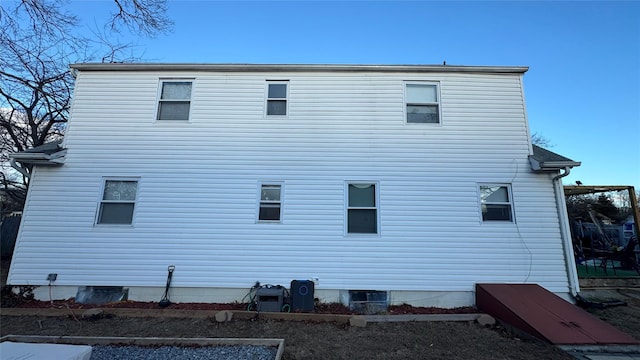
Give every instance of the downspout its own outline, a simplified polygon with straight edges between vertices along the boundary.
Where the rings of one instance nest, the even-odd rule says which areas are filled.
[[[30,178],[31,176],[29,173],[16,162],[15,159],[11,158],[10,161],[11,166],[27,178]]]
[[[567,167],[564,168],[565,172],[566,173],[560,174],[556,176],[551,180],[556,181],[560,179],[569,175],[571,170],[571,168],[567,166]]]
[[[565,167],[564,172],[556,176],[552,179],[554,191],[556,199],[559,221],[561,237],[565,256],[565,263],[568,273],[570,291],[572,296],[576,296],[580,290],[576,267],[575,264],[575,257],[573,251],[573,244],[570,231],[570,226],[567,211],[566,203],[561,178],[568,176],[570,173],[571,167]]]

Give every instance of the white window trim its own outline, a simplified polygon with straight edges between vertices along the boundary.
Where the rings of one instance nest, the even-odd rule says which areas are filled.
[[[101,178],[101,184],[97,202],[97,206],[94,218],[94,227],[126,227],[130,228],[134,227],[140,190],[141,181],[141,177],[137,176],[109,176]],[[134,206],[132,215],[132,219],[130,224],[120,224],[100,223],[98,222],[100,213],[104,199],[103,200],[105,186],[107,181],[135,181],[137,182],[135,199],[133,201]],[[126,203],[131,203],[131,201],[126,201]],[[115,203],[114,201],[109,203]]]
[[[158,82],[158,86],[155,107],[154,119],[154,123],[191,123],[191,119],[193,106],[193,96],[195,88],[196,80],[195,78],[160,78]],[[158,120],[159,115],[160,103],[162,101],[166,102],[170,102],[173,100],[161,100],[162,90],[164,82],[191,82],[191,91],[189,101],[189,112],[187,120]],[[183,100],[175,100],[178,101],[185,101]]]
[[[404,81],[403,86],[403,108],[404,124],[412,126],[443,126],[442,108],[441,87],[440,81],[421,81],[417,80],[415,81]],[[420,123],[408,122],[407,105],[407,85],[436,85],[436,90],[437,102],[418,103],[421,105],[436,105],[438,110],[438,123]]]
[[[264,112],[264,116],[270,118],[287,118],[289,115],[290,93],[290,80],[266,80],[265,85],[265,91]],[[271,115],[267,114],[268,108],[268,100],[284,100],[286,104],[285,115]],[[269,84],[286,84],[286,98],[269,98]]]
[[[381,226],[380,203],[380,185],[379,181],[365,180],[347,180],[344,184],[344,235],[351,237],[381,237]],[[368,208],[360,207],[354,207],[354,209],[376,209],[376,233],[348,233],[348,210],[352,208],[349,207],[349,184],[370,184],[375,185],[375,207]]]
[[[515,205],[512,190],[512,184],[508,183],[492,182],[485,182],[483,183],[477,183],[476,189],[477,191],[478,206],[480,223],[495,224],[516,224],[515,209]],[[488,204],[506,204],[510,205],[511,215],[511,220],[483,220],[482,207],[483,203],[481,193],[481,187],[495,187],[497,186],[502,187],[506,187],[509,199],[509,203],[504,203],[492,202]]]
[[[257,204],[256,213],[255,220],[256,218],[256,223],[275,224],[283,223],[284,211],[284,194],[285,190],[284,181],[262,181],[258,183],[257,192]],[[261,195],[262,187],[264,186],[268,186],[273,185],[280,186],[280,202],[279,200],[280,208],[280,216],[279,220],[260,220],[260,212],[261,204],[263,203]],[[275,201],[271,203],[276,203]]]

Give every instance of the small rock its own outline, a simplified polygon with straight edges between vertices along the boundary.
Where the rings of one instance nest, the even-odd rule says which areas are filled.
[[[359,327],[366,327],[367,323],[367,321],[364,317],[360,316],[354,316],[350,318],[349,321],[350,326]]]
[[[484,314],[482,315],[480,315],[476,321],[481,325],[484,326],[492,326],[496,324],[496,320],[492,316]]]
[[[81,316],[84,319],[94,319],[99,317],[103,315],[104,311],[102,309],[98,308],[92,308],[94,309],[89,309],[83,312]]]
[[[232,317],[233,317],[233,313],[225,310],[226,311],[220,311],[215,314],[215,320],[220,323],[225,322],[231,321]]]
[[[220,311],[216,313],[214,317],[216,321],[221,323],[222,322],[226,322],[226,316],[227,316],[225,312],[224,311]]]

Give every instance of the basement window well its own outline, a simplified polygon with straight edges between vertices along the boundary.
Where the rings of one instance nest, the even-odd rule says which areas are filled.
[[[388,294],[386,291],[364,290],[349,290],[349,309],[360,314],[383,314],[387,312],[388,304]]]

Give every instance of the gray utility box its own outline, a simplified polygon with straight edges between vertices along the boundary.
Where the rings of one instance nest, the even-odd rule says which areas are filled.
[[[261,288],[257,289],[256,293],[257,311],[262,312],[280,312],[282,308],[284,301],[284,295],[285,287],[270,287],[268,288]]]

